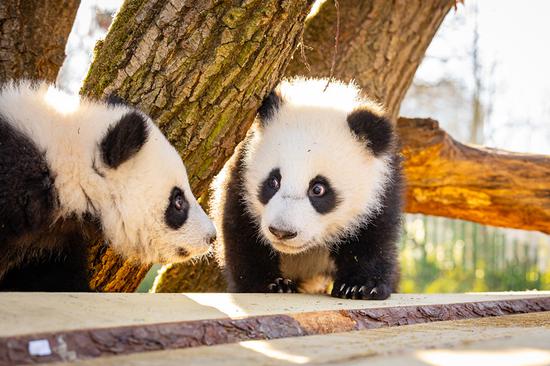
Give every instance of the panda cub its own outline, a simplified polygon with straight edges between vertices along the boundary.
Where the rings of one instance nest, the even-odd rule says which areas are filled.
[[[148,116],[114,98],[110,103],[96,102],[69,96],[44,83],[23,81],[4,85],[0,91],[0,290],[89,291],[87,277],[87,245],[92,235],[102,234],[117,253],[145,262],[179,262],[207,253],[215,236],[215,228],[192,194],[181,158]]]
[[[358,299],[385,299],[397,290],[399,275],[396,246],[401,226],[401,170],[396,138],[392,124],[379,106],[362,97],[354,84],[331,82],[325,91],[327,80],[298,78],[282,82],[262,103],[255,124],[214,184],[214,197],[211,205],[219,232],[217,255],[226,273],[230,290],[236,292],[296,292],[325,293],[333,282],[331,296]]]

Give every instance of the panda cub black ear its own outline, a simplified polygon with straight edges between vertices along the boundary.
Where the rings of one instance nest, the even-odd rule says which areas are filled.
[[[129,159],[139,151],[145,143],[148,137],[148,126],[145,117],[137,111],[133,111],[126,114],[117,122],[109,127],[106,134],[101,141],[100,146],[102,158],[106,165],[112,168],[116,168],[121,164]]]
[[[368,146],[376,156],[386,153],[394,145],[394,132],[391,120],[384,116],[378,115],[367,109],[356,109],[348,115],[347,120],[349,127],[358,137],[367,141]]]
[[[263,100],[258,110],[258,113],[262,126],[265,126],[277,111],[280,107],[283,101],[280,92],[275,89],[269,93]]]

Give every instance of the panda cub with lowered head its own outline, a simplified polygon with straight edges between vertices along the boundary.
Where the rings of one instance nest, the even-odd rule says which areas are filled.
[[[4,85],[0,91],[0,290],[89,291],[87,277],[87,244],[93,235],[101,233],[117,253],[146,262],[180,262],[208,252],[215,235],[215,228],[192,194],[181,158],[148,116],[115,98],[105,103],[71,97],[46,84],[24,81]]]
[[[396,248],[401,222],[401,171],[396,139],[391,122],[379,106],[362,97],[356,85],[333,82],[325,89],[327,80],[299,78],[282,82],[262,103],[255,124],[214,185],[214,198],[211,206],[219,229],[217,254],[227,276],[230,290],[237,292],[296,292],[325,293],[333,280],[332,296],[357,299],[385,299],[396,290],[399,277]]]

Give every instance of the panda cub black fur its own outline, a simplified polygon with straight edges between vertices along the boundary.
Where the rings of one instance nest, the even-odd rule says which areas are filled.
[[[107,103],[90,101],[67,95],[47,84],[24,81],[4,85],[0,90],[0,290],[88,291],[87,270],[87,246],[89,240],[101,233],[117,253],[146,262],[179,262],[207,252],[215,235],[215,227],[198,204],[190,189],[185,168],[178,154],[147,115],[114,99]]]
[[[298,78],[282,82],[262,103],[255,124],[215,182],[211,208],[219,230],[217,256],[226,273],[230,291],[236,292],[296,292],[325,293],[333,281],[332,296],[357,299],[384,299],[397,290],[399,275],[396,246],[401,226],[402,183],[400,161],[393,125],[379,106],[362,97],[356,85],[332,82],[325,91],[326,80]]]

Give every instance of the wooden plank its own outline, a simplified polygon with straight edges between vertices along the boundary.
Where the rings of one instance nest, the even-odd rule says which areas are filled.
[[[403,146],[402,152],[405,158],[404,164],[407,186],[406,212],[420,213],[468,220],[484,224],[530,230],[536,230],[550,234],[550,156],[530,154],[522,154],[461,144],[440,128],[438,122],[430,119],[416,119],[400,118],[398,122],[398,130]]]
[[[219,293],[151,294],[129,293],[0,293],[0,325],[0,337],[91,328],[105,328],[160,323],[229,318],[298,313],[396,307],[415,305],[447,304],[507,300],[521,298],[550,297],[550,291],[533,291],[528,292],[478,293],[456,294],[394,294],[386,301],[347,300],[321,295],[295,294],[241,294]]]
[[[124,356],[106,357],[78,362],[82,366],[155,365],[165,366],[178,365],[210,365],[214,366],[237,365],[241,366],[256,365],[285,365],[308,364],[351,365],[439,366],[488,365],[525,366],[546,365],[550,364],[550,312],[527,314],[403,326],[398,328],[385,328],[324,335],[320,335],[264,341],[247,341],[234,344],[132,354]]]
[[[3,308],[0,312],[0,321],[3,325],[0,340],[0,363],[47,363],[71,358],[82,359],[118,354],[239,342],[247,340],[292,337],[450,320],[550,310],[550,293],[546,292],[522,293],[443,295],[393,295],[390,300],[382,302],[334,299],[328,296],[265,294],[26,294],[0,294]],[[49,355],[37,356],[29,352],[29,345],[38,340],[45,342],[51,350]]]

